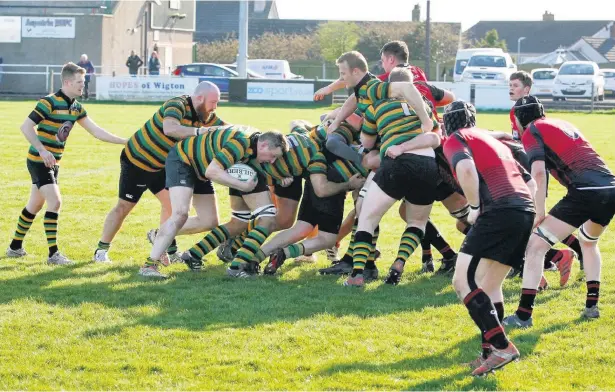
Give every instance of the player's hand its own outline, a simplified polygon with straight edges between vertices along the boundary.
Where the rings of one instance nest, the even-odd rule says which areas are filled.
[[[433,131],[434,127],[433,122],[431,121],[424,123],[421,124],[421,128],[424,134],[425,133],[429,133]]]
[[[314,96],[314,100],[316,101],[323,100],[325,96],[331,94],[331,93],[328,88],[329,87],[323,87],[315,92]]]
[[[247,181],[242,184],[242,188],[241,191],[245,192],[249,192],[253,190],[256,186],[258,182],[258,180],[257,176],[254,176],[254,177]]]
[[[348,182],[349,182],[350,190],[360,189],[364,184],[366,180],[366,179],[359,174],[355,174],[350,178]]]
[[[293,177],[286,177],[281,180],[280,184],[282,187],[286,187],[290,186],[293,182],[294,181]]]
[[[56,164],[56,160],[52,153],[51,153],[45,149],[39,151],[39,154],[47,168],[53,168]]]
[[[327,128],[327,134],[330,134],[340,127],[341,123],[340,121],[336,120],[335,120],[331,122]]]
[[[403,154],[403,149],[402,151],[401,145],[394,145],[396,146],[389,147],[386,152],[386,155],[391,158],[394,159]]]
[[[480,214],[480,208],[473,209],[475,208],[470,207],[470,212],[467,217],[467,222],[468,224],[473,225],[476,221],[478,217]]]

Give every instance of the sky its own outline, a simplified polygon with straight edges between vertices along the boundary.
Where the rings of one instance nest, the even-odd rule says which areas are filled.
[[[546,10],[555,15],[555,20],[615,20],[615,0],[514,0],[510,1],[494,0],[431,0],[431,20],[437,22],[461,22],[463,31],[468,29],[481,20],[542,20],[542,16]],[[426,0],[316,0],[276,0],[279,16],[284,19],[360,20],[389,21],[411,21],[411,12],[415,4],[419,3],[421,7],[421,21],[426,19]]]

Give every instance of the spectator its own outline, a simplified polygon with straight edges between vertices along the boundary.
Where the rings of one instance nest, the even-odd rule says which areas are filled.
[[[91,80],[91,76],[95,74],[95,69],[91,61],[89,61],[87,54],[82,54],[80,60],[77,65],[85,69],[86,70],[84,90],[84,98],[86,101],[89,97],[89,84]]]
[[[4,58],[0,57],[0,83],[1,83],[3,75],[3,59]]]
[[[149,74],[152,75],[159,75],[160,73],[160,63],[157,52],[153,51],[149,60],[148,68],[149,70]]]
[[[134,77],[137,75],[139,67],[144,64],[143,62],[138,55],[135,54],[134,50],[132,50],[130,55],[127,60],[126,65],[129,69],[129,74]]]

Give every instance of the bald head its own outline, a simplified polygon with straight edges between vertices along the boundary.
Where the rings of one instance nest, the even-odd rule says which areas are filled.
[[[194,106],[196,110],[203,119],[206,120],[210,113],[215,111],[220,98],[220,90],[215,84],[208,81],[203,81],[197,85],[191,97]]]
[[[213,92],[217,93],[215,94],[220,94],[220,90],[219,89],[214,83],[208,81],[204,81],[200,83],[199,83],[195,89],[192,95],[192,97],[198,96],[202,96],[207,95]]]

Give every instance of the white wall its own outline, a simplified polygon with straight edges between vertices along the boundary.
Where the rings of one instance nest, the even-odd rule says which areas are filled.
[[[490,86],[486,85],[476,85],[475,90],[475,101],[474,106],[480,110],[487,110],[491,109],[508,110],[512,107],[513,103],[510,99],[509,94],[509,89],[507,85]],[[471,87],[470,83],[435,82],[434,82],[429,82],[432,84],[440,88],[452,91],[455,95],[457,99],[461,99],[470,102],[471,95],[470,91]]]

